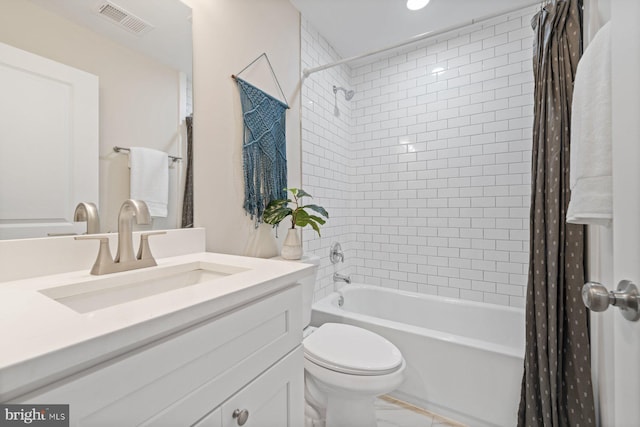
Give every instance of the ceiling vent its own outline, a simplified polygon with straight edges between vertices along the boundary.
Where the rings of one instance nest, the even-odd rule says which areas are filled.
[[[97,13],[101,16],[113,23],[128,31],[138,35],[142,35],[150,31],[154,28],[152,25],[122,8],[110,2],[105,2],[100,4]]]

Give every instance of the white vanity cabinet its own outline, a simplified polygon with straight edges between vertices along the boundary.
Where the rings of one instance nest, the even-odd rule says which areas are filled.
[[[302,417],[302,410],[304,403],[304,392],[299,373],[303,370],[302,357],[302,349],[298,348],[291,353],[273,367],[249,384],[204,418],[195,424],[194,427],[231,427],[235,426],[256,427],[298,427],[304,425]]]
[[[13,403],[53,404],[70,404],[71,426],[166,426],[229,427],[239,425],[269,427],[303,426],[304,397],[303,376],[303,357],[301,347],[301,287],[295,285],[215,317],[176,331],[153,342],[81,372],[71,373],[68,377],[12,400]],[[111,345],[107,336],[95,343],[108,349]]]
[[[222,419],[222,408],[218,408],[208,414],[201,420],[191,427],[222,427],[223,424]]]

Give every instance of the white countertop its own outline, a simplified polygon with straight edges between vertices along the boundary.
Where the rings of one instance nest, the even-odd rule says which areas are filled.
[[[0,401],[5,401],[153,341],[203,320],[223,313],[288,287],[310,273],[313,265],[203,252],[157,260],[159,268],[200,261],[237,267],[247,270],[206,282],[154,295],[81,314],[38,291],[78,283],[121,277],[143,269],[94,277],[86,270],[0,283]]]

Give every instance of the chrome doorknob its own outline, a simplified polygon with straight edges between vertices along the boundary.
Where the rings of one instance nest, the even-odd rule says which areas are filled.
[[[600,312],[606,310],[611,305],[618,307],[626,319],[632,321],[636,321],[640,319],[640,298],[637,287],[631,281],[625,280],[621,280],[616,291],[609,291],[601,284],[597,282],[589,282],[584,285],[582,289],[582,297],[584,305],[591,310],[595,312]]]
[[[597,282],[587,282],[582,289],[582,297],[584,305],[594,312],[601,312],[606,310],[609,306],[611,302],[610,299],[610,294],[606,288],[601,284]]]

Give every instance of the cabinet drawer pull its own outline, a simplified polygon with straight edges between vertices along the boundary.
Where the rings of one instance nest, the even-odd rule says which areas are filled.
[[[244,425],[247,421],[249,416],[249,411],[245,409],[239,410],[241,409],[237,409],[232,413],[232,417],[237,420],[237,424],[240,426]]]

